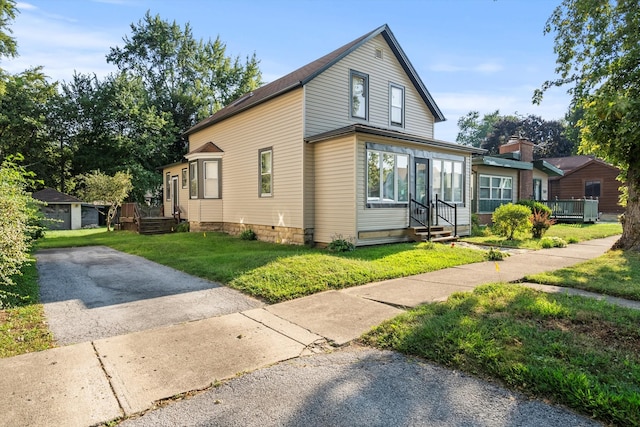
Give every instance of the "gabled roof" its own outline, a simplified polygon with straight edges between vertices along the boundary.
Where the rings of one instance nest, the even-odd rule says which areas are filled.
[[[617,170],[618,168],[592,156],[584,155],[573,156],[554,158],[549,158],[541,159],[563,171],[565,176],[569,175],[589,165],[594,163]]]
[[[212,142],[210,141],[196,149],[188,153],[189,154],[202,153],[220,153],[225,152]]]
[[[47,188],[36,192],[32,194],[33,198],[46,202],[50,204],[63,204],[80,203],[84,203],[77,198],[73,196],[63,193],[51,188]]]
[[[322,57],[270,83],[242,96],[227,106],[205,119],[201,121],[186,131],[185,136],[214,124],[243,111],[302,86],[375,37],[381,35],[386,40],[395,56],[435,118],[435,122],[445,121],[445,117],[435,102],[389,28],[386,24]]]

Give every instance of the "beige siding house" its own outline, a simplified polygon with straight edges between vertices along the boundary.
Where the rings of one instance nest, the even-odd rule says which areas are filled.
[[[470,230],[471,204],[471,156],[477,149],[449,142],[434,140],[434,124],[445,119],[388,27],[384,25],[313,62],[240,98],[188,130],[189,148],[185,162],[167,166],[163,171],[165,184],[165,212],[179,212],[182,219],[188,220],[192,231],[217,230],[235,234],[250,228],[263,240],[286,243],[328,243],[337,236],[352,239],[359,245],[404,241],[410,238],[409,226],[416,225],[410,212],[429,211],[428,220],[438,221],[433,207],[436,199],[456,208],[457,215],[456,232],[463,235]]]

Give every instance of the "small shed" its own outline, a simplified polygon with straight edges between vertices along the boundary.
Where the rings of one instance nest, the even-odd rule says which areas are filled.
[[[59,230],[75,230],[90,225],[98,225],[99,219],[98,212],[93,205],[85,203],[73,196],[63,193],[51,188],[47,188],[34,193],[31,197],[46,203],[42,210],[46,218],[52,220],[47,224],[47,228]]]

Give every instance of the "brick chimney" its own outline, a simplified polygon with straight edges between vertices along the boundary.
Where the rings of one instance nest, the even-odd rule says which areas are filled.
[[[509,141],[499,147],[499,153],[502,154],[514,152],[519,152],[521,162],[533,162],[533,152],[534,144],[526,138],[514,135],[510,137]],[[533,170],[519,170],[519,182],[517,198],[520,199],[529,199],[533,197]]]

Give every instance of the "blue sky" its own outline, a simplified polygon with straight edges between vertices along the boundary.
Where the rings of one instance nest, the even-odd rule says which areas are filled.
[[[69,80],[75,71],[103,76],[115,69],[104,59],[110,48],[123,45],[123,37],[130,34],[130,24],[139,22],[147,11],[183,25],[189,23],[197,39],[214,39],[218,36],[227,44],[227,54],[244,57],[256,53],[265,82],[272,81],[386,23],[392,31],[446,117],[446,122],[436,124],[435,135],[437,139],[456,141],[458,118],[472,110],[489,113],[498,109],[503,114],[535,114],[549,120],[562,118],[568,108],[569,98],[564,89],[554,89],[547,94],[540,107],[531,104],[532,92],[545,81],[554,77],[553,35],[543,35],[544,23],[561,0],[342,0],[338,1],[310,0],[30,0],[18,2],[19,15],[10,27],[18,42],[19,58],[3,59],[0,66],[10,72],[19,72],[31,66],[43,65],[45,73],[53,80]]]

